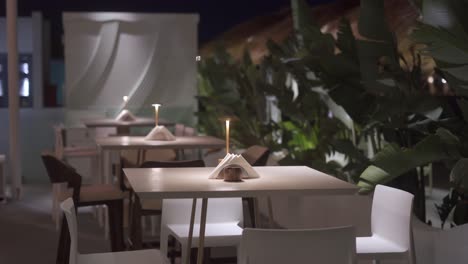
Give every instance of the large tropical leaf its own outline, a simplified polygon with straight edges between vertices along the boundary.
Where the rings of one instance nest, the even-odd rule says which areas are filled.
[[[436,133],[427,137],[421,141],[412,148],[405,149],[393,144],[388,145],[378,153],[371,162],[372,163],[361,175],[358,185],[363,193],[372,191],[376,184],[384,184],[397,177],[413,169],[427,164],[433,162],[442,160],[455,159],[459,158],[460,154],[458,149],[460,140],[446,129],[439,128]]]

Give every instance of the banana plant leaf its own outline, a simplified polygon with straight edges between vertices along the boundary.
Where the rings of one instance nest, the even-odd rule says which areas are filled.
[[[460,190],[466,193],[468,190],[468,158],[463,158],[457,161],[457,162],[454,166],[451,171],[450,178],[452,181],[455,188],[460,191]]]
[[[408,149],[402,148],[395,144],[390,144],[384,147],[374,158],[371,162],[372,164],[364,170],[360,176],[358,184],[361,193],[367,193],[373,190],[377,184],[384,184],[401,175],[415,168],[437,161],[458,159],[461,156],[458,149],[459,145],[459,139],[449,131],[440,127],[436,133],[428,136],[413,147]]]

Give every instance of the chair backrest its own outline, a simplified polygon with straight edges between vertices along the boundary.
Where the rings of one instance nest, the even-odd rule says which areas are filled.
[[[195,128],[186,126],[184,129],[184,136],[194,136],[195,134]]]
[[[41,154],[41,157],[46,168],[47,173],[52,184],[53,183],[68,183],[68,187],[73,188],[73,197],[75,201],[79,201],[79,196],[81,185],[82,178],[76,171],[74,168],[59,159],[52,153],[46,151]]]
[[[410,250],[411,240],[411,221],[412,215],[413,195],[405,191],[382,185],[377,185],[373,197],[371,219],[371,228],[372,234],[393,242],[403,248]]]
[[[74,204],[73,199],[69,198],[64,201],[60,205],[62,210],[65,215],[67,221],[69,233],[70,233],[70,247],[69,264],[77,264],[79,255],[78,248],[78,240],[77,225],[77,221],[76,212]]]
[[[268,159],[270,152],[268,148],[262,146],[256,145],[255,145],[246,149],[246,151],[241,154],[251,166],[265,166],[268,160]]]
[[[242,204],[242,198],[210,198],[208,202],[207,219],[207,223],[221,223],[234,222],[238,223],[242,221],[243,217]],[[161,221],[163,225],[168,224],[190,224],[190,219],[193,199],[163,199],[162,216]],[[202,201],[198,198],[196,212],[195,223],[199,223],[200,219],[201,205]]]
[[[238,263],[243,264],[273,264],[296,263],[344,264],[355,263],[356,247],[354,227],[338,227],[340,228],[319,229],[281,230],[275,229],[244,229],[239,250]]]
[[[175,124],[175,128],[174,133],[175,136],[184,136],[184,130],[185,126],[182,124]]]
[[[185,167],[183,168],[192,167],[205,167],[205,164],[203,160],[189,160],[185,161],[147,161],[143,163],[140,167],[143,168],[180,168]]]
[[[54,130],[55,140],[55,144],[54,148],[55,154],[59,159],[62,159],[65,145],[65,130],[63,125],[61,124],[57,125],[56,124],[53,128]]]

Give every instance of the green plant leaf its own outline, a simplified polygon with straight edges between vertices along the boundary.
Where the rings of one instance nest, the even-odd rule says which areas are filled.
[[[413,169],[426,164],[437,161],[451,159],[457,159],[461,156],[458,149],[459,145],[459,139],[446,129],[439,128],[436,133],[427,137],[418,143],[412,148],[401,148],[395,144],[390,144],[384,147],[374,158],[371,162],[372,163],[360,176],[359,186],[367,186],[360,192],[367,192],[372,189],[368,186],[374,186],[378,184],[384,184],[397,177]]]

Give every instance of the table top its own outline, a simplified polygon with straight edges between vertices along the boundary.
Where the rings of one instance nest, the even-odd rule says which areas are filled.
[[[227,197],[254,197],[285,194],[286,195],[351,195],[357,193],[359,187],[308,167],[304,166],[267,166],[265,167],[253,167],[259,174],[261,178],[251,179],[245,179],[241,182],[228,182],[218,179],[208,179],[209,174],[215,169],[213,167],[199,168],[151,168],[147,169],[139,168],[133,168],[124,169],[125,174],[134,191],[143,199],[160,198],[204,198]]]
[[[176,137],[176,140],[172,141],[152,140],[145,140],[145,137],[123,136],[117,136],[115,137],[96,138],[96,144],[100,147],[104,149],[158,149],[156,148],[167,149],[169,148],[174,149],[187,149],[210,148],[225,148],[225,141],[215,137],[209,136],[186,136]]]
[[[135,127],[154,126],[155,124],[154,118],[136,118],[136,120],[132,121],[121,121],[110,118],[104,118],[100,119],[90,119],[82,120],[85,126],[90,127]],[[161,125],[169,126],[174,125],[174,123],[161,119],[160,118],[159,123]]]

